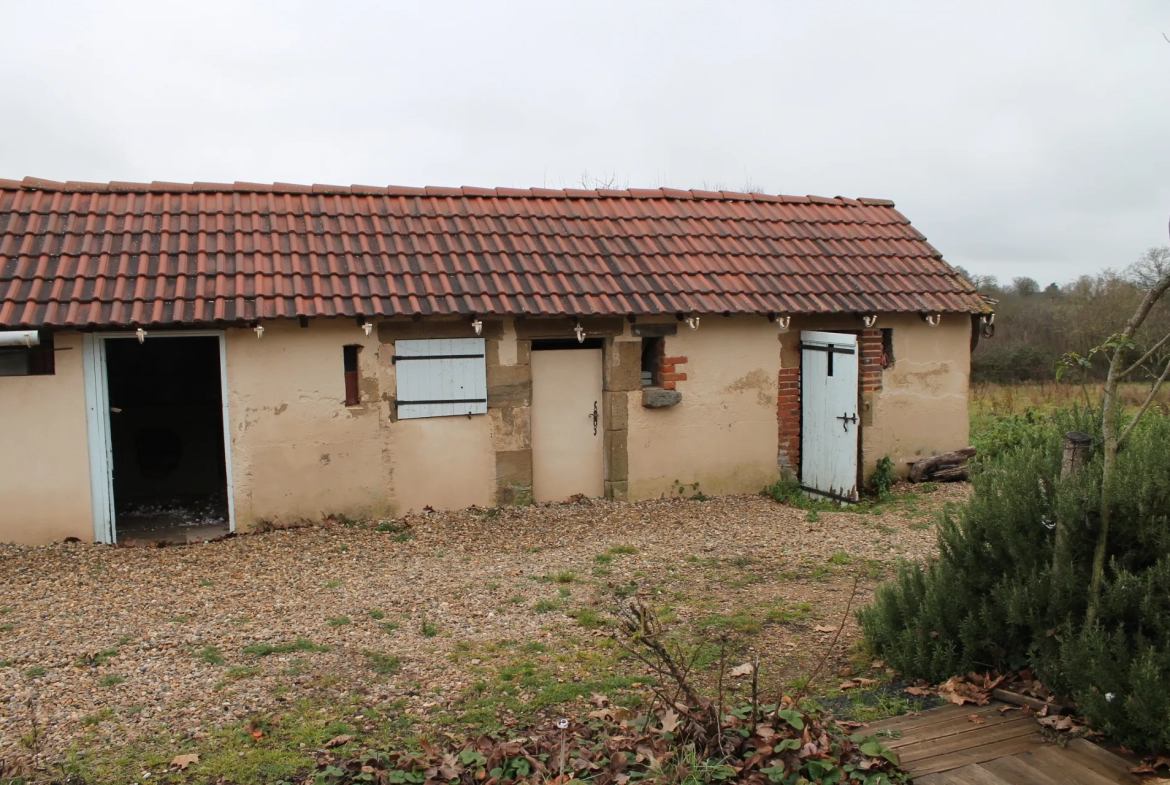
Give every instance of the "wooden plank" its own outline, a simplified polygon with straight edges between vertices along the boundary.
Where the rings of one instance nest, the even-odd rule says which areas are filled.
[[[1018,756],[1021,761],[1041,772],[1049,774],[1068,785],[1116,785],[1116,778],[1103,776],[1092,769],[1082,764],[1080,758],[1057,747],[1046,745],[1035,750],[1028,754]]]
[[[989,715],[978,716],[983,722],[976,723],[969,720],[969,715],[960,715],[949,719],[948,721],[903,731],[903,735],[897,739],[882,739],[883,743],[892,748],[898,748],[963,733],[977,733],[996,726],[1019,721],[1027,718],[1015,711],[1005,716],[994,712]]]
[[[919,760],[1005,740],[1025,736],[1037,732],[1038,726],[1032,718],[1019,718],[988,728],[968,725],[968,729],[937,738],[927,739],[898,748],[897,752],[902,762]]]
[[[1124,759],[1112,753],[1085,739],[1072,739],[1066,748],[1082,764],[1123,785],[1139,785],[1143,780],[1130,772],[1130,763]]]
[[[1003,757],[980,764],[1011,785],[1062,785],[1061,781],[1028,765],[1019,758],[1024,755],[1029,755],[1028,751],[1013,756]]]
[[[1012,785],[992,772],[985,769],[978,764],[973,764],[944,772],[940,772],[915,779],[915,785]]]
[[[945,722],[972,714],[980,716],[990,716],[998,713],[998,704],[990,704],[986,706],[963,706],[949,705],[928,710],[916,716],[908,716],[904,715],[869,724],[867,728],[871,731],[877,729],[900,729],[905,732],[910,729]],[[1013,710],[1009,715],[1019,714]]]
[[[951,770],[974,763],[981,763],[1005,756],[1010,756],[1031,749],[1043,742],[1037,732],[1028,736],[1011,738],[983,745],[920,760],[908,764],[904,763],[902,767],[915,777]]]

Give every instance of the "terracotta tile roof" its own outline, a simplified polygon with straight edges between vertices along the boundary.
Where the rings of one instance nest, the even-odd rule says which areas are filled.
[[[282,184],[62,183],[26,178],[23,182],[0,179],[0,325],[11,327],[200,324],[300,317],[364,317],[445,314],[567,314],[919,312],[983,312],[986,304],[888,201],[658,189],[621,191],[307,186]]]

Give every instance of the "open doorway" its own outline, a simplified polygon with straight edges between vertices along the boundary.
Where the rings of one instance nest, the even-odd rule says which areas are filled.
[[[138,339],[132,338],[104,338],[104,352],[108,399],[108,433],[114,531],[118,542],[135,541],[182,543],[213,539],[230,533],[230,506],[225,448],[219,338],[213,336]]]

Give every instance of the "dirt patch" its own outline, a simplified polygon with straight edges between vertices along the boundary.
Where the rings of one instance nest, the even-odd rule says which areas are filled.
[[[752,496],[628,503],[590,502],[427,514],[366,525],[339,523],[173,548],[131,549],[80,545],[0,546],[0,757],[26,755],[34,713],[45,757],[91,747],[124,745],[165,735],[195,740],[213,729],[301,704],[393,706],[404,730],[439,717],[465,730],[477,726],[469,700],[495,691],[522,706],[583,698],[575,687],[599,679],[621,689],[641,672],[618,656],[604,620],[617,595],[637,593],[694,636],[728,637],[733,647],[759,654],[769,689],[803,674],[825,648],[856,576],[861,580],[857,604],[867,603],[873,588],[900,560],[925,560],[935,548],[931,516],[946,503],[964,500],[967,486],[945,486],[889,504],[881,515],[834,512],[812,514]],[[509,712],[488,706],[477,709],[506,723]],[[842,638],[846,648],[858,638],[851,619]]]

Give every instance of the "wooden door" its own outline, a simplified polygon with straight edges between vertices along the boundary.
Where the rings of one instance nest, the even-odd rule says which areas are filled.
[[[858,500],[857,484],[859,441],[858,396],[858,343],[856,335],[823,332],[803,331],[801,335],[802,423],[801,456],[801,486],[809,493],[845,501]]]
[[[531,415],[532,421],[533,496],[536,501],[564,501],[577,494],[599,498],[604,492],[603,424],[601,419],[602,355],[601,349],[533,350],[531,357],[533,386]]]

